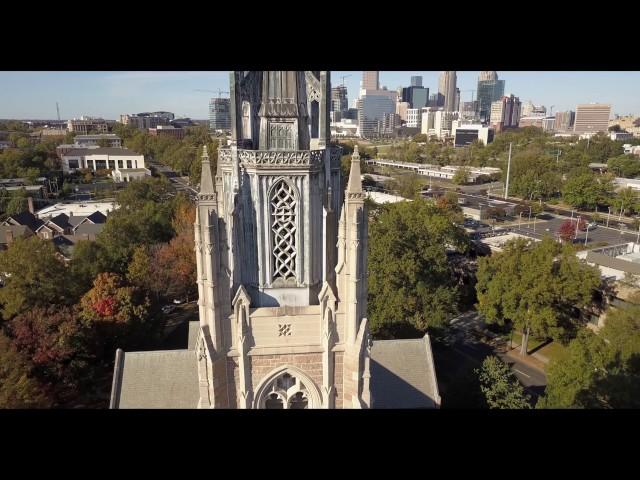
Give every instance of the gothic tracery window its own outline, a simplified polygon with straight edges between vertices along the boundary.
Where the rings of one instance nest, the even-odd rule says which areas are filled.
[[[309,397],[307,389],[302,381],[288,373],[284,373],[275,379],[271,381],[266,391],[266,396],[263,401],[262,406],[267,409],[309,409]]]
[[[290,184],[281,179],[273,188],[270,201],[271,209],[271,222],[273,253],[273,269],[272,274],[274,279],[281,278],[285,280],[295,276],[296,272],[296,236],[297,232],[296,215],[297,202],[294,189]]]

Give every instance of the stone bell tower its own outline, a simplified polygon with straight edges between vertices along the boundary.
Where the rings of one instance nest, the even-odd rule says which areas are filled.
[[[320,71],[236,71],[230,73],[232,141],[219,149],[217,171],[213,177],[206,148],[202,158],[202,177],[195,223],[200,329],[197,345],[201,408],[369,408],[369,335],[366,314],[367,288],[367,216],[362,189],[358,151],[354,152],[348,186],[343,196],[340,175],[340,149],[329,144],[330,72]]]

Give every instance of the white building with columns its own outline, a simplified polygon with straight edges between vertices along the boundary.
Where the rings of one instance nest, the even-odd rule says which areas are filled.
[[[438,407],[440,402],[429,338],[372,342],[367,321],[367,246],[368,214],[361,182],[360,158],[356,146],[345,191],[341,191],[340,148],[329,144],[330,77],[327,71],[237,71],[230,74],[232,141],[218,151],[217,169],[214,176],[205,148],[202,160],[202,176],[196,211],[195,229],[199,322],[192,322],[187,349],[164,352],[116,352],[111,408],[232,408],[255,409]]]

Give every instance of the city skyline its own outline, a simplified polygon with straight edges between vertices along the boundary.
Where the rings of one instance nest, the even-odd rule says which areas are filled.
[[[195,119],[208,119],[209,98],[217,97],[217,89],[228,92],[229,76],[227,71],[163,71],[99,72],[95,71],[33,72],[5,72],[0,73],[0,118],[39,119],[56,119],[56,102],[59,102],[61,119],[67,119],[86,115],[118,120],[120,114],[160,110],[175,112],[176,117],[189,117]],[[572,110],[580,103],[607,103],[612,105],[612,114],[640,114],[640,98],[637,94],[637,86],[640,82],[640,72],[584,72],[568,71],[546,72],[498,71],[499,78],[506,81],[505,94],[513,93],[524,102],[529,100],[547,107],[554,106],[553,112]],[[423,86],[437,92],[439,71],[380,71],[380,85],[392,90],[410,85],[411,76],[423,76]],[[332,86],[342,85],[342,76],[346,76],[344,83],[347,88],[350,108],[357,96],[363,71],[332,71]],[[478,71],[457,71],[457,80],[462,102],[471,100],[471,89],[477,90]]]

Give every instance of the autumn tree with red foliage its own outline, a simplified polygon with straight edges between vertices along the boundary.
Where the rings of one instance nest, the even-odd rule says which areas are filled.
[[[569,241],[576,237],[576,225],[579,230],[584,230],[586,227],[586,223],[583,219],[575,220],[568,219],[561,224],[558,231],[558,234],[563,241]]]

